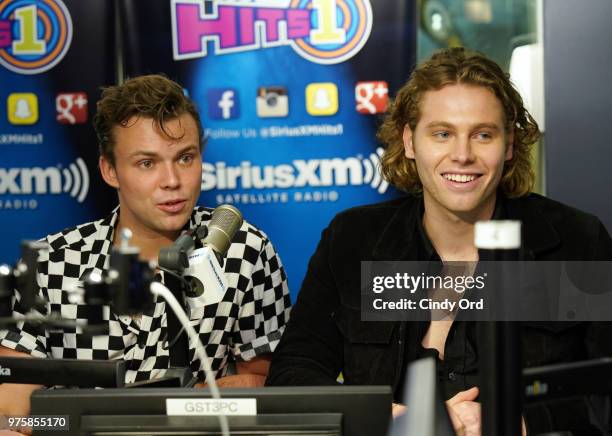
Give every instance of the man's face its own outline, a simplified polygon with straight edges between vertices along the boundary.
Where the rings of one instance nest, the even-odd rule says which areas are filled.
[[[108,184],[118,189],[121,210],[120,217],[121,225],[144,235],[157,236],[161,235],[173,239],[187,222],[198,199],[201,188],[201,172],[202,166],[197,125],[192,116],[187,113],[164,124],[170,136],[181,139],[171,139],[162,132],[152,119],[139,117],[130,119],[126,127],[116,126],[113,131],[115,140],[114,154],[115,160],[114,166],[104,158],[100,158],[100,167],[103,177]]]
[[[424,93],[420,105],[421,117],[413,131],[406,125],[403,136],[406,157],[414,159],[423,188],[424,199],[427,213],[449,213],[467,218],[489,219],[494,207],[496,190],[501,178],[505,161],[512,158],[512,135],[506,134],[502,105],[496,96],[485,87],[457,84],[445,86],[441,89]]]

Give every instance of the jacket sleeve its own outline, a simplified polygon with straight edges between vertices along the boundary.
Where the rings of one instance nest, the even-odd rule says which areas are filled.
[[[546,432],[563,430],[570,431],[575,435],[598,435],[609,434],[612,428],[610,404],[610,396],[581,396],[583,397],[565,398],[549,402],[543,405],[526,410],[525,416],[529,436]],[[612,357],[612,322],[589,322],[584,324],[584,345],[586,353],[586,359],[594,359],[604,357]],[[597,234],[588,260],[612,262],[612,239],[601,222],[597,220]]]
[[[593,322],[589,324],[585,341],[590,358],[612,357],[612,342],[610,339],[612,336],[612,322]],[[594,421],[598,423],[598,427],[606,434],[612,433],[612,412],[611,408],[612,396],[608,395],[607,397],[593,396],[588,398],[589,408]],[[612,262],[612,238],[603,224],[599,221],[599,231],[594,258],[598,261]],[[607,291],[612,293],[612,289]]]
[[[333,237],[333,221],[329,228],[323,231],[322,237],[314,254],[310,260],[308,269],[288,324],[274,355],[266,384],[271,386],[292,385],[334,385],[343,365],[343,340],[333,318],[334,312],[339,305],[338,293],[330,265],[330,253]]]

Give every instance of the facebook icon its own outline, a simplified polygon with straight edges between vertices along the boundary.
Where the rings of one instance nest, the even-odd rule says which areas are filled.
[[[240,114],[239,101],[237,90],[229,88],[222,89],[217,88],[213,89],[209,89],[207,94],[208,110],[208,114],[211,119],[221,119],[225,120],[238,118]]]

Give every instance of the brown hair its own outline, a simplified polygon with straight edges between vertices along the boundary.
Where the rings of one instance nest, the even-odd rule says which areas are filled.
[[[140,117],[151,118],[165,135],[173,139],[180,139],[170,135],[164,123],[177,118],[186,113],[190,114],[195,120],[198,130],[200,150],[203,145],[203,130],[199,114],[193,102],[185,95],[182,86],[162,75],[146,75],[129,79],[120,85],[103,88],[102,97],[97,103],[97,111],[94,117],[93,122],[97,137],[100,155],[108,159],[111,164],[115,164],[113,149],[115,144],[113,136],[113,127],[118,126],[126,126],[133,117]]]
[[[514,131],[513,158],[505,163],[500,185],[504,193],[510,197],[518,197],[528,194],[534,186],[535,176],[531,163],[531,146],[540,138],[540,132],[536,122],[525,108],[521,97],[510,81],[508,76],[496,63],[479,53],[470,51],[464,48],[451,48],[438,51],[428,60],[416,67],[408,81],[399,91],[386,116],[377,134],[378,139],[387,147],[381,159],[381,171],[386,180],[401,190],[416,193],[421,192],[422,188],[414,160],[406,158],[404,153],[403,132],[406,124],[414,131],[420,117],[420,102],[424,93],[433,90],[438,90],[449,84],[465,84],[485,87],[492,91],[501,102],[505,118],[505,132]]]

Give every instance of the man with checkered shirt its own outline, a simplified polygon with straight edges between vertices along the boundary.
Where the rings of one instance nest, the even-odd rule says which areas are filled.
[[[118,191],[119,205],[108,217],[48,236],[49,251],[39,258],[38,282],[48,310],[60,312],[64,317],[78,318],[79,305],[69,303],[68,294],[82,284],[83,277],[92,272],[101,272],[108,267],[111,248],[119,243],[120,230],[129,228],[132,232],[131,244],[140,249],[142,259],[156,261],[160,248],[171,245],[183,230],[209,224],[212,210],[196,206],[201,188],[203,131],[197,110],[178,84],[160,75],[135,77],[121,85],[105,88],[98,104],[94,123],[100,147],[99,167],[103,179]],[[267,236],[255,227],[245,222],[232,241],[224,265],[228,289],[220,302],[191,310],[188,314],[192,320],[199,320],[199,331],[220,387],[247,387],[262,386],[268,372],[270,356],[278,343],[289,315],[290,301],[285,273],[280,260]],[[0,355],[89,359],[123,359],[128,361],[126,383],[162,377],[169,365],[167,328],[165,303],[159,298],[150,312],[135,317],[119,316],[106,306],[104,318],[108,321],[109,335],[88,337],[67,329],[42,332],[31,325],[19,323],[17,327],[0,333]],[[30,393],[41,386],[4,384],[0,388],[0,415],[25,415],[29,413]],[[204,379],[203,367],[190,348],[191,368],[200,381]],[[236,375],[226,375],[230,361],[236,361]],[[15,315],[23,313],[17,300],[14,306]]]

